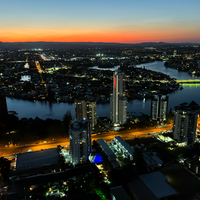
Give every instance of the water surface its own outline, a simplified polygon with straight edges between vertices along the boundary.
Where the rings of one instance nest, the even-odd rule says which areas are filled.
[[[75,118],[75,109],[74,104],[64,103],[53,103],[36,101],[34,102],[30,101],[22,100],[7,98],[7,105],[9,111],[16,111],[20,119],[24,117],[29,118],[33,118],[37,117],[44,119],[49,118],[63,120],[63,117],[67,110],[71,111],[73,119]],[[194,84],[192,85],[183,85],[184,90],[174,92],[174,93],[168,95],[169,99],[168,109],[173,108],[181,103],[185,102],[189,103],[193,100],[200,105],[200,84]],[[138,67],[145,66],[146,69],[150,69],[152,70],[161,72],[169,75],[173,78],[175,78],[179,80],[183,79],[187,79],[198,78],[188,74],[187,72],[180,72],[175,69],[165,67],[163,62],[157,61],[157,62],[138,65]],[[145,100],[132,100],[128,102],[127,109],[127,115],[140,115],[141,113],[150,114],[151,104],[151,99]],[[110,116],[110,103],[104,103],[102,104],[97,104],[97,116]]]

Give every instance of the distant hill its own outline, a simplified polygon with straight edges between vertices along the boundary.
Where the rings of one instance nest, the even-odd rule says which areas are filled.
[[[189,45],[187,46],[194,45],[198,45],[195,43],[171,43],[157,42],[159,43],[154,42],[138,43],[134,44],[120,43],[113,43],[93,42],[41,42],[16,42],[12,43],[6,42],[5,43],[0,41],[0,49],[31,49],[35,48],[50,49],[50,48],[57,49],[75,49],[94,48],[103,48],[122,47],[164,47],[168,46],[170,47],[174,46],[175,47]]]

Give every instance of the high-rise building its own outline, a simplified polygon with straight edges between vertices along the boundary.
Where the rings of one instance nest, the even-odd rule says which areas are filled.
[[[96,101],[93,101],[85,99],[76,99],[75,102],[75,118],[77,119],[81,118],[79,119],[88,119],[90,121],[90,125],[93,130],[96,123],[97,123],[96,110]]]
[[[113,77],[113,94],[111,94],[110,101],[110,119],[114,125],[122,125],[126,123],[127,107],[127,100],[125,96],[125,73],[118,70],[114,72]]]
[[[0,93],[0,118],[1,120],[5,120],[8,114],[7,106],[6,99],[5,95],[4,95]]]
[[[177,105],[174,109],[174,118],[173,133],[173,137],[178,143],[182,143],[184,145],[190,145],[194,144],[194,143],[196,136],[197,121],[199,112],[199,106],[196,102],[192,101],[188,106],[188,103],[183,103],[178,106]]]
[[[151,101],[151,116],[153,120],[164,121],[166,121],[167,117],[168,103],[168,96],[164,95],[154,95]]]
[[[79,119],[75,120],[69,125],[69,133],[70,145],[70,149],[71,161],[73,165],[76,165],[80,163],[86,163],[88,159],[89,155],[89,154],[91,151],[91,130],[89,120]]]

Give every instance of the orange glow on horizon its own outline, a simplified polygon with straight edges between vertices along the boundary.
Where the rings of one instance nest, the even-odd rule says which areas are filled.
[[[193,40],[197,39],[199,36],[196,32],[191,35],[188,31],[183,34],[183,31],[179,30],[175,32],[170,30],[160,30],[159,32],[156,30],[151,31],[145,30],[140,31],[136,30],[123,31],[117,30],[113,30],[105,31],[97,30],[93,31],[85,30],[78,31],[78,30],[69,31],[63,30],[43,30],[25,30],[5,31],[0,31],[1,38],[1,42],[35,42],[39,41],[50,42],[95,42],[128,43],[153,42],[181,42],[186,41],[184,42],[190,41],[189,38],[193,38]],[[181,35],[185,35],[182,38]]]

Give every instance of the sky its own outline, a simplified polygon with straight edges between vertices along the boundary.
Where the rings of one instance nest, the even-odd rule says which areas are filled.
[[[49,0],[0,0],[0,41],[5,42],[33,42],[37,41],[56,42],[106,42],[129,43],[152,42],[161,42],[180,43],[185,42],[200,43],[200,0],[136,0]]]

